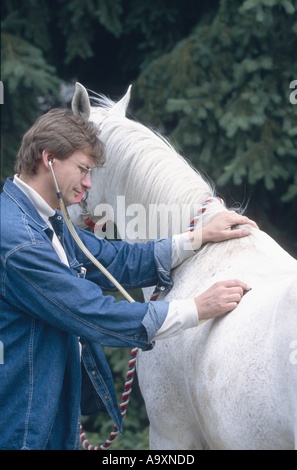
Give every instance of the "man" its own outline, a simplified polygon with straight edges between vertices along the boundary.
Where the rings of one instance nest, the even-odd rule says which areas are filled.
[[[115,302],[114,296],[102,294],[114,288],[110,281],[95,267],[74,241],[60,213],[56,185],[60,188],[66,206],[80,201],[84,191],[91,188],[91,169],[104,163],[104,149],[93,125],[74,115],[70,110],[55,109],[39,118],[24,136],[16,161],[14,178],[8,178],[1,194],[1,322],[0,340],[4,351],[3,364],[0,364],[0,449],[78,449],[80,415],[107,411],[122,433],[121,415],[117,403],[112,377],[101,346],[124,347],[137,347],[147,351],[153,347],[154,341],[177,334],[187,328],[198,326],[199,321],[233,311],[249,286],[241,280],[227,280],[216,284],[196,298],[183,301],[158,301],[145,303],[124,301]],[[82,241],[88,249],[126,289],[157,285],[168,290],[172,287],[170,269],[195,253],[202,243],[219,241],[249,235],[247,230],[233,227],[239,224],[257,225],[252,221],[234,212],[227,212],[217,217],[202,229],[202,234],[186,233],[172,238],[131,245],[123,241],[109,242],[85,230],[76,229]],[[182,249],[186,243],[191,245],[191,250]]]

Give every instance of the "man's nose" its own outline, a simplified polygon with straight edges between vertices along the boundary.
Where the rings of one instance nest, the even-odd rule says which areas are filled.
[[[82,179],[83,186],[87,189],[91,189],[92,185],[91,175],[92,174],[88,173],[84,175]]]

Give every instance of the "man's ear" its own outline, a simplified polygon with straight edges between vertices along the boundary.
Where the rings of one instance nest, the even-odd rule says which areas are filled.
[[[55,160],[52,154],[45,149],[42,152],[42,160],[45,167],[49,169],[50,163],[53,164]]]

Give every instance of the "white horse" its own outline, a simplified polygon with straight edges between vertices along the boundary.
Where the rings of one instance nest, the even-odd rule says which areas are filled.
[[[150,424],[150,449],[184,450],[205,449],[224,450],[297,449],[297,261],[279,246],[269,235],[258,229],[252,228],[249,237],[205,245],[196,254],[173,271],[174,286],[164,300],[193,298],[219,280],[237,278],[247,282],[252,288],[233,312],[214,320],[209,320],[170,339],[157,341],[153,350],[146,352],[138,351],[137,373]],[[112,208],[120,236],[133,242],[151,238],[147,233],[149,220],[156,220],[148,209],[172,208],[172,228],[178,215],[175,207],[190,207],[190,211],[175,225],[183,229],[194,215],[198,205],[211,198],[203,215],[203,224],[220,211],[227,210],[214,196],[214,188],[161,137],[139,123],[125,117],[131,90],[117,103],[101,96],[92,108],[87,93],[82,85],[77,84],[72,105],[75,112],[80,112],[98,125],[99,136],[106,146],[106,167],[94,170],[93,187],[86,202],[92,215],[102,215],[101,208]],[[81,208],[73,205],[69,211],[73,221],[82,226]],[[138,216],[143,206],[146,211]],[[139,239],[133,239],[136,232]]]

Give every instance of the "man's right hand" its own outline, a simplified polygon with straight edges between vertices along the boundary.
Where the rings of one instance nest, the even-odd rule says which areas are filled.
[[[199,320],[204,320],[216,317],[229,312],[235,309],[241,300],[245,292],[251,289],[246,283],[236,279],[234,280],[229,280],[219,281],[205,291],[194,299],[198,313]]]

